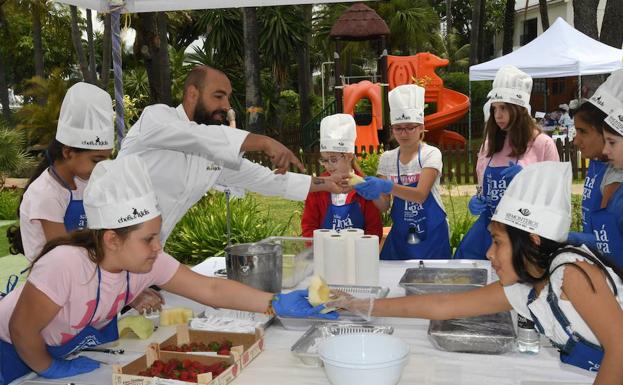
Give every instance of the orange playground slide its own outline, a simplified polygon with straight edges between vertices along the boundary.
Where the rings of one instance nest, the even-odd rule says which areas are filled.
[[[435,69],[448,64],[448,59],[442,59],[431,53],[420,53],[413,56],[388,56],[388,74],[390,90],[399,85],[414,83],[414,79],[426,89],[425,97],[426,103],[436,103],[436,112],[425,116],[425,126],[428,131],[426,135],[426,140],[439,146],[448,145],[464,145],[466,141],[463,136],[453,131],[444,130],[451,124],[461,119],[467,112],[469,108],[469,97],[461,93],[444,87],[442,79],[435,73]],[[378,139],[377,130],[382,129],[382,109],[381,86],[367,81],[363,81],[356,84],[345,86],[343,98],[344,113],[353,114],[355,106],[360,99],[368,97],[372,105],[372,121],[370,125],[357,127],[357,146],[367,145],[378,145]]]

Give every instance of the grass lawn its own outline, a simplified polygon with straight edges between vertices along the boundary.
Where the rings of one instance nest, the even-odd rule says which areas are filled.
[[[4,227],[0,227],[0,257],[4,256],[9,254],[9,247],[8,240],[6,236],[6,232],[9,226],[2,226]]]

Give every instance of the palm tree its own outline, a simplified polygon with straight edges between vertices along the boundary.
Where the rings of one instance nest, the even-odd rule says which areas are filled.
[[[480,38],[481,24],[483,24],[484,15],[482,15],[481,8],[482,10],[484,0],[474,0],[473,4],[472,13],[472,18],[470,38],[470,65],[478,64],[479,60],[480,42]]]
[[[260,89],[260,70],[259,47],[259,32],[257,14],[256,8],[252,7],[242,8],[243,18],[244,51],[245,87],[245,100],[247,127],[250,132],[263,133],[263,118],[262,101]]]
[[[71,32],[72,42],[74,46],[78,61],[78,62],[84,81],[93,84],[95,83],[95,79],[92,78],[91,73],[82,44],[81,31],[79,24],[81,21],[78,16],[77,7],[72,5],[70,6],[71,16]]]
[[[606,4],[600,34],[600,41],[613,47],[617,48],[621,48],[623,41],[623,24],[621,21],[623,18],[623,2],[615,0],[608,0]]]
[[[43,14],[43,10],[46,8],[42,5],[40,0],[33,0],[31,4],[31,8],[33,24],[32,28],[33,34],[34,61],[35,65],[35,76],[45,77],[44,70],[44,60],[42,44],[42,31],[41,18]]]
[[[597,7],[600,0],[573,0],[574,20],[573,20],[575,28],[592,38],[598,40],[597,17]]]
[[[541,18],[542,30],[545,31],[549,28],[549,20],[548,11],[547,0],[539,0],[539,9]]]
[[[505,10],[504,17],[503,40],[503,46],[502,50],[503,56],[513,51],[514,20],[515,18],[515,0],[506,0]]]

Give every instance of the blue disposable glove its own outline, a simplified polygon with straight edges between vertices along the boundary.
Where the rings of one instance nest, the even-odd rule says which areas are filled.
[[[276,295],[272,303],[275,313],[280,316],[304,318],[311,317],[318,318],[322,318],[334,320],[339,317],[338,313],[334,311],[324,314],[319,313],[326,308],[324,304],[313,307],[308,300],[308,289],[298,290],[285,294],[281,293]]]
[[[39,373],[40,376],[53,379],[67,377],[89,372],[90,372],[100,367],[100,362],[94,360],[83,356],[81,356],[71,360],[57,359],[53,360],[51,365],[44,371]]]
[[[369,176],[365,178],[365,183],[360,183],[354,186],[357,192],[363,197],[368,200],[373,200],[379,198],[381,193],[387,194],[391,193],[394,184],[391,180],[383,179]]]
[[[468,204],[468,208],[471,214],[477,216],[482,214],[487,208],[487,204],[483,196],[479,195],[475,195],[473,196],[472,196]]]
[[[585,245],[591,248],[596,248],[596,240],[595,235],[591,233],[575,232],[569,232],[567,240],[567,243],[572,245],[577,246]]]
[[[509,166],[500,172],[500,175],[506,179],[510,181],[511,180],[522,170],[522,166],[519,165],[514,162],[510,161]]]

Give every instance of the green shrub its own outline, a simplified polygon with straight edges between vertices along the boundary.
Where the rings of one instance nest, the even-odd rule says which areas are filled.
[[[0,143],[3,143],[0,147],[0,191],[4,186],[5,178],[12,176],[20,176],[23,172],[31,167],[34,163],[32,157],[28,155],[25,149],[26,145],[25,140],[25,135],[20,131],[4,127],[4,122],[0,122]]]
[[[0,191],[0,220],[13,220],[18,219],[17,210],[18,210],[20,198],[22,191],[21,189],[5,189]]]
[[[581,219],[582,215],[582,211],[581,207],[582,203],[582,194],[572,194],[572,220],[570,228],[570,231],[582,232],[582,223]]]
[[[358,161],[360,167],[365,176],[376,176],[380,157],[383,152],[383,148],[381,147],[378,152],[369,153],[367,152],[362,152]]]
[[[464,236],[468,231],[476,220],[477,218],[471,214],[467,208],[467,195],[453,195],[453,188],[458,192],[457,185],[451,183],[447,185],[448,193],[445,206],[449,223],[450,235],[450,246],[453,254]]]
[[[190,209],[178,224],[167,241],[165,250],[183,263],[196,264],[211,256],[223,254],[227,243],[226,204],[225,194],[218,192],[207,193],[203,199]],[[270,236],[282,236],[290,224],[292,217],[286,222],[277,222],[269,211],[264,211],[252,195],[248,195],[242,199],[231,199],[230,205],[231,211],[231,243],[233,244],[259,241]]]

